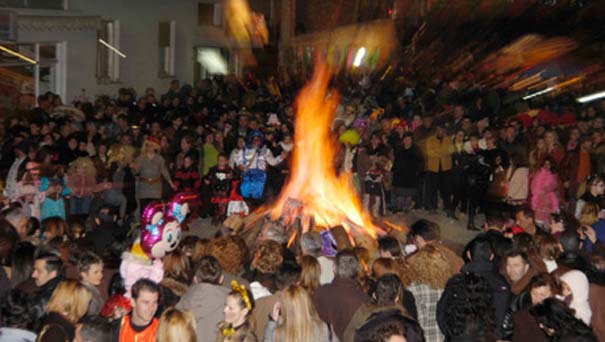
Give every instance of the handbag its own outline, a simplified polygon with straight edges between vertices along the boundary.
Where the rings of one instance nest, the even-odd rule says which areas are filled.
[[[258,150],[252,159],[256,159],[256,168],[251,168],[243,173],[243,178],[242,183],[240,188],[241,194],[244,198],[261,199],[263,195],[265,185],[267,177],[266,171],[258,168]],[[244,162],[245,164],[245,149],[242,151],[243,155]]]

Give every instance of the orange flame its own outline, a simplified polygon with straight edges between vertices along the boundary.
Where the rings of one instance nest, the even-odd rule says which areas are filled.
[[[325,63],[319,63],[310,82],[302,89],[296,100],[295,142],[289,179],[278,199],[269,210],[274,221],[280,218],[291,219],[301,218],[303,234],[309,228],[311,219],[318,226],[327,228],[342,225],[351,235],[351,230],[365,231],[374,239],[379,229],[372,224],[371,216],[363,210],[350,174],[337,174],[334,165],[337,151],[332,139],[330,130],[339,100],[339,96],[328,88],[331,75]]]

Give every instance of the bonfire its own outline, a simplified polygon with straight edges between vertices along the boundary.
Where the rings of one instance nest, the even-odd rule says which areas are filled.
[[[261,218],[280,224],[289,232],[289,245],[300,235],[310,230],[321,231],[335,227],[344,228],[352,245],[375,245],[375,240],[378,234],[384,234],[383,230],[374,223],[370,214],[364,210],[352,180],[352,175],[347,173],[338,173],[334,165],[338,149],[331,129],[339,99],[338,93],[328,88],[331,74],[324,62],[316,66],[312,79],[301,91],[295,102],[296,117],[293,155],[289,178],[277,200],[268,207],[259,208],[248,222],[247,227],[251,226]]]

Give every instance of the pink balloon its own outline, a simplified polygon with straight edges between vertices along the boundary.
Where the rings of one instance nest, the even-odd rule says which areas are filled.
[[[188,202],[195,198],[196,194],[178,193],[171,201],[168,205],[158,202],[152,202],[144,209],[141,218],[141,238],[140,238],[142,250],[151,258],[162,258],[167,253],[175,249],[178,245],[181,239],[182,234],[180,225],[184,220],[189,212],[189,206]]]

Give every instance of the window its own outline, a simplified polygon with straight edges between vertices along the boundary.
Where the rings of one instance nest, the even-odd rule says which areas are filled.
[[[198,26],[221,26],[222,22],[223,12],[221,3],[198,3]]]
[[[171,77],[175,75],[175,51],[176,29],[176,23],[173,19],[172,21],[162,22],[159,23],[159,63],[160,68],[159,73],[160,77]]]
[[[106,83],[117,82],[119,79],[119,64],[121,56],[115,51],[98,41],[102,40],[119,51],[119,36],[120,28],[118,20],[103,20],[101,27],[97,34],[97,68],[96,75],[98,83]]]

